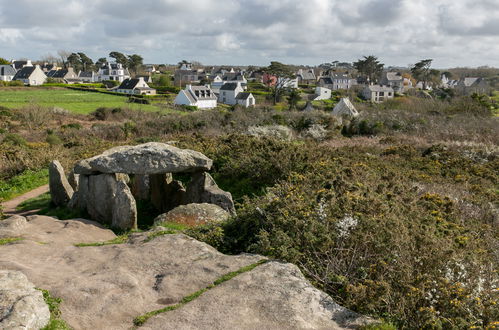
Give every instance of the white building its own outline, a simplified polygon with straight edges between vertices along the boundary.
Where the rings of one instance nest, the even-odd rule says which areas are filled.
[[[316,87],[315,92],[315,96],[314,100],[323,100],[330,99],[332,94],[332,93],[331,89],[323,87]]]
[[[98,74],[98,81],[106,81],[110,80],[122,82],[126,79],[132,78],[130,76],[130,75],[129,71],[120,64],[118,63],[108,63],[106,64],[105,64],[99,69]]]
[[[247,107],[253,106],[257,103],[256,102],[255,98],[252,93],[246,92],[240,92],[236,97],[237,104]]]
[[[355,107],[354,106],[348,98],[342,98],[338,104],[334,107],[333,112],[332,114],[339,117],[343,117],[354,118],[358,116],[359,114]]]
[[[34,66],[26,66],[19,70],[13,78],[13,80],[17,80],[22,81],[26,85],[35,86],[44,84],[47,78],[47,77],[39,65]]]
[[[156,90],[152,88],[151,89],[141,76],[140,78],[128,79],[124,80],[116,90],[119,93],[131,94],[150,95],[154,95],[156,94]]]
[[[98,75],[93,71],[80,71],[78,75],[78,79],[83,82],[86,83],[92,83],[98,81]]]
[[[394,97],[394,92],[393,88],[385,86],[377,85],[370,85],[365,87],[362,91],[362,96],[367,100],[375,103],[379,103],[385,101]]]
[[[0,65],[0,81],[12,81],[15,75],[16,75],[16,71],[12,65]]]
[[[182,105],[195,106],[201,109],[206,109],[215,108],[217,105],[217,98],[215,94],[209,87],[203,86],[198,86],[186,85],[185,89],[180,91],[176,97],[174,101],[174,105]]]
[[[298,87],[298,78],[278,78],[278,80],[277,84],[283,87],[284,88],[292,88],[297,89]]]
[[[255,100],[254,96],[250,93],[245,93],[241,82],[235,82],[237,83],[231,82],[233,83],[227,83],[223,85],[220,89],[218,100],[222,103],[230,105],[234,105],[239,104],[247,107],[255,105]]]

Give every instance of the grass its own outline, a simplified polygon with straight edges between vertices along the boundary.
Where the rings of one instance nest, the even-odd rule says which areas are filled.
[[[43,169],[36,171],[28,170],[14,177],[9,180],[0,180],[0,199],[7,200],[14,198],[34,189],[48,183],[48,169]]]
[[[263,264],[267,262],[267,260],[261,260],[256,263],[243,267],[236,271],[228,273],[217,279],[212,284],[185,297],[178,303],[164,308],[148,312],[135,318],[133,322],[135,326],[140,326],[146,323],[148,319],[156,315],[170,311],[176,310],[181,307],[194,300],[206,292],[227,281],[241,274],[252,270],[258,266]]]
[[[132,104],[127,102],[128,98],[121,96],[81,91],[71,90],[63,88],[33,88],[9,88],[0,89],[0,105],[10,108],[20,108],[30,103],[34,103],[46,107],[59,107],[78,114],[88,114],[100,107],[119,108],[127,107],[136,110],[157,111],[160,109],[153,105]]]
[[[65,207],[55,207],[51,202],[51,197],[49,192],[43,194],[33,198],[24,201],[17,206],[15,210],[27,212],[26,211],[38,210],[36,214],[49,216],[56,217],[60,220],[64,220],[80,218],[88,218],[87,214],[79,210],[72,209]]]
[[[2,245],[6,245],[14,242],[22,240],[24,238],[2,238],[4,239],[0,239],[0,246]]]
[[[61,313],[59,307],[60,303],[62,302],[62,298],[52,297],[49,291],[41,289],[37,289],[42,292],[45,301],[49,308],[50,314],[50,320],[47,326],[46,326],[41,330],[67,330],[71,329],[65,321],[61,319]]]
[[[112,245],[121,244],[125,243],[128,239],[129,235],[129,233],[125,233],[127,234],[120,235],[113,239],[108,241],[103,242],[85,243],[80,243],[74,244],[74,246],[79,247],[101,246]]]
[[[50,193],[47,192],[38,196],[24,201],[19,204],[16,208],[16,210],[21,211],[42,210],[47,208],[50,204],[51,198]]]

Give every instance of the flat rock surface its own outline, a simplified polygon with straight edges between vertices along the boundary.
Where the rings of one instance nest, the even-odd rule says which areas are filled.
[[[217,205],[205,203],[193,203],[179,206],[168,212],[159,216],[154,219],[154,224],[159,225],[165,222],[172,222],[192,226],[197,226],[213,222],[221,222],[226,220],[230,217],[229,213]]]
[[[211,168],[213,161],[199,152],[187,149],[181,149],[167,144],[155,142],[148,143],[135,146],[123,146],[110,149],[101,154],[91,158],[80,161],[74,168],[75,174],[115,173],[138,174],[157,174],[187,172],[207,171]]]
[[[45,216],[32,216],[27,218],[15,217],[0,222],[0,237],[23,237],[20,241],[0,246],[0,269],[21,271],[36,287],[48,290],[52,296],[63,298],[60,307],[63,319],[74,329],[132,329],[134,317],[180,302],[182,298],[207,287],[222,276],[263,259],[256,255],[229,256],[220,253],[210,246],[183,235],[164,235],[149,239],[154,231],[133,234],[127,243],[115,245],[76,247],[74,243],[106,241],[116,237],[112,232],[91,221],[81,220],[62,221]],[[276,262],[270,262],[233,278],[215,287],[177,310],[155,316],[143,325],[143,329],[333,329],[349,326],[362,319],[338,306],[324,293],[312,287],[294,265]]]

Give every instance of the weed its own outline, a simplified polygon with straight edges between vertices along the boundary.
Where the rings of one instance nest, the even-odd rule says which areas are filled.
[[[0,238],[0,245],[5,245],[18,241],[23,240],[23,238]]]
[[[126,243],[128,240],[129,234],[123,234],[111,240],[103,242],[85,243],[80,243],[74,244],[74,246],[79,247],[101,246],[111,245],[122,244]]]
[[[52,297],[49,290],[37,289],[42,292],[45,303],[48,305],[50,313],[50,319],[49,324],[41,330],[67,330],[71,329],[65,321],[61,319],[61,313],[59,307],[63,299],[55,297]]]

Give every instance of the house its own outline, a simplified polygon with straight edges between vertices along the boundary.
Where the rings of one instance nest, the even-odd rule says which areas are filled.
[[[12,65],[0,65],[0,81],[12,81],[16,73],[16,71]]]
[[[255,98],[252,93],[246,92],[240,92],[236,97],[237,104],[247,107],[253,106],[257,103],[256,102]]]
[[[362,91],[362,95],[365,99],[375,103],[379,103],[384,101],[388,99],[392,99],[394,96],[394,92],[393,88],[387,86],[375,85],[367,85]]]
[[[122,64],[118,63],[106,63],[99,69],[98,74],[98,81],[108,81],[110,80],[115,81],[122,82],[127,79],[131,78],[128,69],[124,68]]]
[[[275,86],[277,83],[277,77],[273,75],[266,73],[265,72],[262,76],[262,82],[266,85],[270,87]]]
[[[350,89],[352,86],[357,85],[357,80],[350,77],[345,73],[331,73],[331,76],[321,77],[318,84],[321,87],[325,87],[331,89],[331,90]]]
[[[150,75],[138,75],[140,76],[136,76],[136,78],[143,78],[144,81],[148,84],[152,84],[153,82],[152,76]]]
[[[187,62],[183,62],[177,70],[175,70],[174,77],[174,84],[177,86],[181,86],[184,84],[199,83],[201,79],[200,75],[198,71],[199,70],[192,69],[192,64]]]
[[[41,67],[42,71],[48,73],[49,71],[56,70],[60,69],[57,65],[56,63],[44,63]]]
[[[117,87],[116,92],[133,95],[156,95],[156,90],[149,87],[142,77],[138,78],[126,79]]]
[[[31,60],[14,60],[10,63],[12,63],[12,65],[16,70],[17,71],[25,67],[33,67]]]
[[[384,72],[382,76],[380,81],[381,85],[385,85],[391,87],[392,87],[395,92],[400,93],[404,92],[404,79],[401,73],[399,72]]]
[[[332,93],[331,89],[324,87],[322,87],[318,86],[317,88],[316,86],[314,98],[313,100],[323,100],[330,99],[332,94]]]
[[[144,71],[148,73],[153,73],[157,72],[157,70],[155,66],[151,64],[147,64],[145,65],[144,66]]]
[[[206,109],[215,108],[217,105],[217,98],[215,94],[209,87],[205,86],[194,86],[187,84],[184,90],[181,90],[174,100],[174,104],[178,105],[182,105],[195,106],[201,109]]]
[[[315,73],[313,69],[299,69],[297,73],[298,82],[301,84],[312,84],[316,83],[317,79]]]
[[[233,82],[227,83],[222,85],[219,92],[218,101],[222,103],[232,105],[239,104],[243,105],[247,107],[255,104],[255,100],[254,96],[250,93],[244,93],[244,88],[241,82]]]
[[[51,78],[60,81],[67,82],[69,78],[70,79],[77,79],[79,75],[75,73],[73,68],[72,67],[68,67],[68,68],[56,70],[52,70],[47,73],[46,74],[48,78]]]
[[[218,75],[216,75],[213,79],[211,86],[212,89],[217,93],[219,92],[221,87],[226,84],[231,83],[240,83],[241,87],[245,90],[247,89],[247,80],[242,73],[228,72],[222,76]]]
[[[98,81],[98,75],[93,71],[80,71],[78,75],[79,80],[84,83],[92,83]]]
[[[286,88],[290,88],[297,89],[298,87],[298,78],[294,77],[296,78],[278,78],[277,81],[278,84],[282,86],[280,87]]]
[[[38,64],[37,66],[26,66],[16,72],[16,74],[13,79],[14,80],[22,81],[26,85],[34,86],[38,85],[42,85],[46,81],[47,77]]]
[[[357,117],[359,114],[355,107],[354,106],[348,98],[341,98],[340,102],[334,107],[332,114],[339,117],[346,117],[350,119]]]
[[[481,94],[490,94],[491,88],[487,81],[483,78],[473,77],[466,77],[468,78],[463,78],[458,81],[454,88],[458,94],[463,95],[470,95],[474,93]]]

